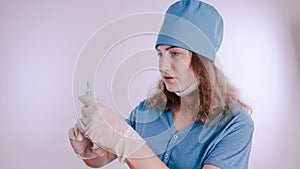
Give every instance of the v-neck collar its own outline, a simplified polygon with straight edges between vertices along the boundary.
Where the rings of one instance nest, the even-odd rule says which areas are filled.
[[[171,129],[172,133],[179,133],[177,134],[182,133],[186,133],[191,130],[194,126],[194,123],[191,124],[178,131],[176,128],[173,117],[172,112],[173,111],[169,111],[165,113],[167,113],[168,124],[170,129]]]

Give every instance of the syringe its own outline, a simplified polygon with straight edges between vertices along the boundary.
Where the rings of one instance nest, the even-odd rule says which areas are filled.
[[[89,97],[93,97],[93,93],[91,87],[89,83],[89,81],[87,81],[86,86],[86,88],[85,95]],[[104,150],[98,150],[101,151],[98,155],[101,157],[105,156],[107,152]],[[92,150],[93,149],[97,149],[100,147],[94,143],[93,144]]]
[[[93,96],[92,91],[92,90],[88,81],[87,80],[86,88],[85,95],[91,97]]]
[[[85,94],[86,96],[91,97],[93,96],[91,87],[89,83],[89,81],[87,81],[86,85],[86,89]],[[96,149],[99,148],[94,142],[93,145],[92,149]]]

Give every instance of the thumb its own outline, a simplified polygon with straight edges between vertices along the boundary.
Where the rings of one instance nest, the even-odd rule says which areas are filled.
[[[92,103],[92,98],[89,97],[85,95],[82,95],[77,98],[81,101],[79,102],[81,102],[86,106],[90,106]]]
[[[103,157],[107,155],[107,151],[99,147],[100,148],[94,149],[92,149],[92,152],[96,154],[101,157]]]

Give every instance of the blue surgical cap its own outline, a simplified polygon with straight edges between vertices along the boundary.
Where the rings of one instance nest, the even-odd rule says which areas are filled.
[[[164,18],[162,26],[158,35],[155,47],[156,49],[158,45],[167,45],[179,47],[193,52],[205,57],[214,62],[216,53],[219,49],[222,42],[223,36],[223,20],[217,10],[212,6],[206,3],[200,1],[194,0],[183,0],[175,3],[169,7]]]

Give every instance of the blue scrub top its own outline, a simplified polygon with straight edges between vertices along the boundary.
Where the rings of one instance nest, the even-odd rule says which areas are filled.
[[[163,112],[157,109],[149,109],[146,101],[143,101],[132,111],[130,117],[126,120],[130,126],[134,129],[145,139],[147,143],[162,161],[171,169],[201,169],[204,164],[210,164],[225,169],[247,169],[251,146],[254,127],[253,122],[249,114],[245,111],[241,109],[235,112],[231,112],[223,118],[217,118],[208,125],[201,123],[194,123],[179,131],[176,131],[172,115],[172,112]]]

